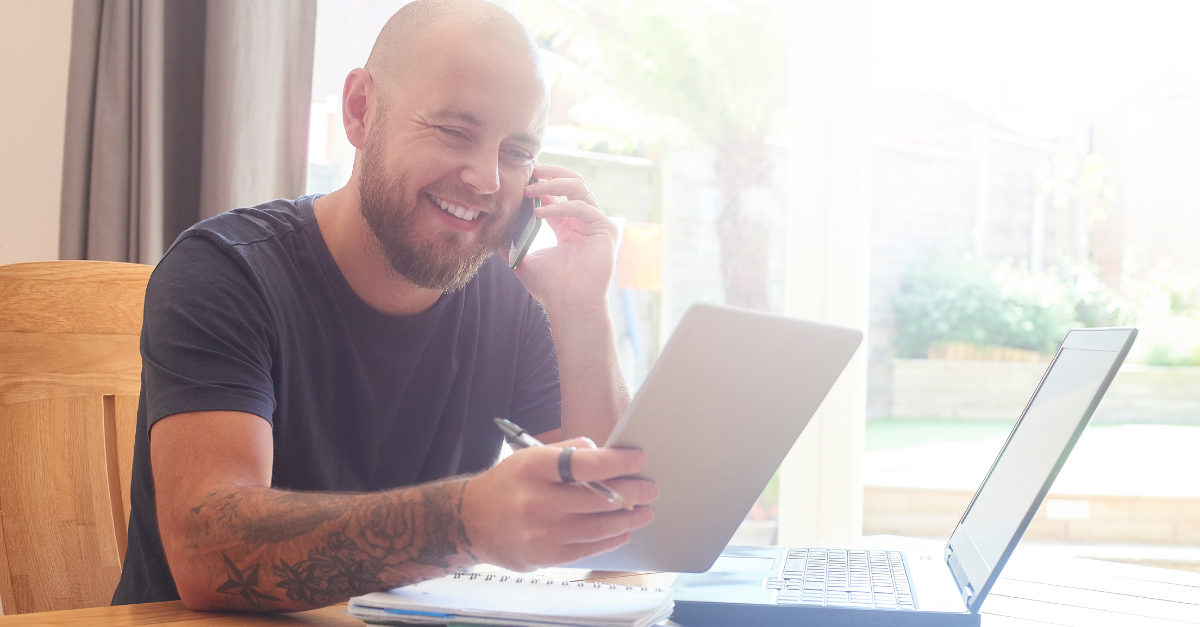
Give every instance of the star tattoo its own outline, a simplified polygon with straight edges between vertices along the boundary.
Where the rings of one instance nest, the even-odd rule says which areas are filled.
[[[259,565],[257,563],[244,570],[238,568],[223,551],[222,555],[229,578],[217,588],[217,592],[228,594],[238,594],[249,605],[257,609],[262,609],[262,600],[268,600],[279,601],[281,600],[257,589]]]
[[[297,601],[315,604],[321,603],[326,597],[324,592],[316,582],[316,565],[311,562],[307,564],[302,563],[290,564],[280,558],[279,565],[273,568],[274,572],[280,579],[276,587],[286,590],[287,598]]]

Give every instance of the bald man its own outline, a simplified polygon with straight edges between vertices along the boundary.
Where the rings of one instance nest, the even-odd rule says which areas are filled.
[[[405,6],[385,26],[365,67],[349,73],[343,91],[343,119],[348,138],[357,149],[352,180],[334,193],[237,209],[201,223],[181,235],[155,270],[148,287],[142,338],[143,380],[135,450],[128,549],[114,604],[178,599],[194,609],[295,610],[342,602],[354,595],[411,583],[483,562],[521,570],[562,563],[616,548],[650,520],[657,489],[649,482],[619,479],[645,467],[643,453],[598,448],[629,400],[617,363],[606,296],[614,265],[616,229],[602,214],[581,177],[564,168],[535,164],[548,112],[548,89],[534,43],[515,18],[485,1],[421,1]],[[567,460],[576,480],[605,480],[639,507],[626,512],[561,477],[559,448],[524,449],[496,464],[501,443],[492,417],[507,417],[547,441],[579,448]],[[498,255],[523,197],[543,196],[540,214],[557,233],[558,246],[529,254],[514,273]]]

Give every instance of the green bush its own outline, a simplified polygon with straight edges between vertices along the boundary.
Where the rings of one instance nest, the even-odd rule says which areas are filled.
[[[912,266],[901,278],[900,287],[893,297],[896,326],[895,345],[900,357],[921,358],[926,356],[929,347],[933,342],[962,341],[985,346],[1007,326],[1003,316],[1003,293],[992,281],[988,269],[980,264],[968,261],[939,258]]]
[[[979,346],[1005,346],[1046,353],[1053,353],[1069,329],[1078,325],[1076,300],[1071,297],[1074,282],[1061,279],[1056,272],[1033,275],[1008,263],[992,266],[968,259],[940,256],[911,266],[901,278],[900,287],[892,301],[896,319],[895,345],[900,357],[924,358],[932,343],[963,341]]]
[[[1148,365],[1171,366],[1200,366],[1200,348],[1194,348],[1189,352],[1169,343],[1159,342],[1150,343],[1136,361]]]

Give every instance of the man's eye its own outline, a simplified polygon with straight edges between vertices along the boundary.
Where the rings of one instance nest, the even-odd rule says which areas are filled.
[[[524,150],[516,149],[507,150],[501,151],[502,156],[513,165],[521,166],[532,162],[533,156]]]
[[[439,126],[438,129],[442,132],[455,138],[461,139],[465,139],[466,135],[463,133],[454,129]]]

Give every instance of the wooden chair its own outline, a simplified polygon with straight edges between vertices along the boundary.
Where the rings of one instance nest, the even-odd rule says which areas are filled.
[[[108,605],[119,578],[125,550],[134,436],[141,370],[139,342],[145,290],[152,266],[94,261],[56,261],[0,266],[0,614],[13,614]]]

